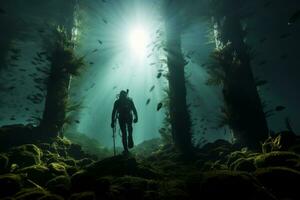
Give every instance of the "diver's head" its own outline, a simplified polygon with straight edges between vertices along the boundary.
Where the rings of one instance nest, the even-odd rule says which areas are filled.
[[[122,90],[119,95],[120,100],[121,99],[125,99],[126,98],[128,93],[126,91]]]

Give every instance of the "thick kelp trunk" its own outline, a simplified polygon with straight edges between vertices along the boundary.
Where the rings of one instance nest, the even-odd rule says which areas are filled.
[[[79,67],[83,65],[82,58],[76,58],[74,50],[75,45],[73,29],[75,25],[75,19],[77,4],[75,0],[69,2],[67,6],[70,9],[66,11],[69,17],[64,17],[61,21],[62,26],[55,31],[54,44],[50,58],[51,67],[50,74],[48,79],[46,100],[45,105],[41,126],[43,133],[45,137],[54,137],[59,135],[62,136],[62,130],[67,118],[67,107],[69,100],[69,90],[72,74],[76,74]]]
[[[167,17],[165,22],[166,24],[166,40],[167,58],[167,62],[169,73],[169,81],[170,113],[170,117],[172,133],[174,143],[177,148],[184,153],[190,152],[191,147],[190,116],[187,107],[186,96],[185,75],[184,68],[186,64],[182,53],[181,46],[181,34],[179,22],[179,18],[168,13],[168,10],[166,15]],[[170,9],[169,12],[173,12]]]
[[[226,113],[230,127],[233,131],[234,136],[239,143],[253,149],[258,149],[260,143],[266,139],[268,135],[268,129],[266,120],[261,101],[257,90],[256,85],[251,68],[250,57],[248,48],[244,41],[245,32],[242,28],[241,23],[238,16],[234,15],[227,15],[224,19],[216,22],[216,26],[219,37],[217,37],[217,43],[222,49],[217,50],[220,54],[217,56],[219,60],[224,73],[223,88],[224,103],[225,105],[223,112]]]

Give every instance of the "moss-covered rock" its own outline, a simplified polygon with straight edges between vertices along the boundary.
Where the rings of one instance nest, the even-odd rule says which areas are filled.
[[[77,167],[76,161],[74,159],[70,158],[66,159],[60,159],[60,161],[65,163],[66,164],[70,166]]]
[[[240,151],[236,151],[231,153],[227,156],[227,163],[226,163],[229,168],[230,168],[233,163],[239,159],[244,158],[248,157],[247,156],[245,153],[245,152]]]
[[[19,191],[21,191],[20,190],[22,186],[22,181],[21,176],[14,174],[3,174],[5,175],[0,175],[0,198],[8,197],[13,195]]]
[[[42,197],[37,200],[64,200],[64,198],[58,195],[54,194],[47,194]]]
[[[255,157],[255,166],[258,168],[262,168],[276,166],[291,167],[289,168],[299,169],[300,157],[300,156],[292,152],[276,151],[275,151],[268,153],[264,154],[260,154],[260,155]]]
[[[19,146],[24,144],[37,142],[40,138],[41,134],[39,133],[35,127],[30,124],[29,124],[25,126],[21,124],[16,124],[12,125],[9,125],[0,127],[0,152],[3,152],[8,150],[12,147]]]
[[[116,178],[113,182],[114,185],[117,186],[121,196],[125,198],[123,199],[143,199],[146,190],[147,192],[148,188],[148,181],[145,179],[137,177],[127,176],[123,176],[125,177]]]
[[[64,176],[68,176],[65,165],[63,164],[65,163],[59,163],[53,162],[54,163],[50,163],[48,166],[48,167],[51,173],[52,172],[54,174],[58,176],[62,175]]]
[[[96,197],[95,193],[91,191],[86,191],[88,192],[76,193],[72,194],[70,198],[70,200],[96,200]]]
[[[77,192],[92,191],[96,184],[96,177],[89,173],[85,170],[80,170],[71,176],[71,180],[72,186],[71,190],[74,192]]]
[[[67,197],[69,196],[71,187],[71,181],[69,177],[67,176],[58,176],[50,180],[46,183],[46,189],[56,194],[58,194],[66,198]]]
[[[300,142],[294,145],[289,148],[289,151],[294,152],[298,154],[300,154]]]
[[[189,192],[191,199],[199,199],[199,196],[202,196],[212,200],[226,199],[237,200],[243,199],[248,200],[275,200],[275,198],[267,191],[263,189],[262,185],[253,177],[247,173],[227,171],[212,171],[201,174],[195,175],[187,179],[187,189]]]
[[[18,166],[22,168],[27,167],[33,165],[37,165],[41,163],[41,157],[43,154],[42,152],[36,145],[32,144],[26,144],[24,145],[12,148],[8,154],[10,162],[13,164],[14,163],[18,165]]]
[[[85,154],[83,150],[82,151],[82,147],[78,144],[76,144],[72,143],[69,148],[68,151],[69,156],[70,156],[76,159],[83,159]]]
[[[79,168],[72,166],[66,166],[66,171],[69,176],[71,176],[80,170]]]
[[[265,187],[281,199],[285,198],[286,199],[299,199],[300,195],[300,188],[298,183],[300,182],[300,172],[299,172],[295,170],[284,167],[268,167],[270,168],[266,168],[256,169],[258,170],[254,173],[257,178],[263,185]]]
[[[76,161],[76,165],[80,167],[81,168],[87,167],[89,165],[95,162],[91,159],[89,158],[84,158]]]
[[[8,156],[4,154],[0,154],[0,174],[6,173],[8,172],[10,167],[9,164],[9,160]]]
[[[87,172],[94,175],[95,177],[110,176],[122,176],[126,175],[137,176],[144,178],[156,178],[160,177],[153,169],[143,166],[138,163],[134,157],[130,156],[125,156],[121,155],[119,156],[111,157],[94,163],[90,165],[86,168]]]
[[[39,199],[49,195],[50,193],[45,190],[37,188],[25,188],[27,189],[23,189],[14,196],[15,199],[18,200],[30,200]]]
[[[32,166],[28,166],[30,167],[23,168],[17,171],[17,173],[24,174],[26,174],[26,178],[41,186],[45,186],[46,182],[55,176],[53,175],[55,174],[50,173],[50,171],[46,166],[40,165],[34,165]]]
[[[254,162],[254,159],[250,158],[241,158],[237,160],[230,165],[230,169],[236,171],[237,171],[254,172],[256,169]]]

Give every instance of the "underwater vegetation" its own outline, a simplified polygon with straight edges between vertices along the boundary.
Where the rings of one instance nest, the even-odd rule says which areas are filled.
[[[294,112],[298,112],[298,104],[286,105],[274,97],[270,106],[265,88],[273,84],[270,76],[257,72],[271,65],[275,74],[286,70],[274,70],[275,62],[288,68],[294,58],[288,53],[288,47],[283,45],[279,52],[278,46],[266,50],[262,47],[273,40],[299,42],[300,4],[266,0],[245,1],[241,0],[155,0],[151,1],[117,0],[85,1],[73,0],[63,1],[14,0],[0,2],[0,26],[5,27],[0,34],[0,200],[58,200],[62,199],[77,200],[103,199],[110,200],[196,200],[200,199],[215,200],[219,199],[242,200],[300,200],[300,137],[298,120],[293,124],[287,113],[294,106]],[[261,27],[251,21],[252,17],[259,14],[271,18],[287,4],[294,9],[283,17],[281,25],[287,29],[276,34],[252,38],[250,29],[268,29],[268,25]],[[120,99],[121,94],[135,107],[134,118],[126,121],[125,129],[133,129],[134,142],[127,151],[120,146],[133,138],[124,135],[120,114],[118,120],[114,116],[110,125],[111,109],[116,98]],[[149,8],[157,21],[148,29],[143,26],[150,17],[143,16]],[[281,131],[269,119],[276,116],[285,123]],[[138,26],[128,28],[131,34],[128,40],[125,35],[131,18],[136,19]],[[216,103],[208,96],[212,93],[221,101]],[[267,57],[270,52],[279,58],[275,61]],[[127,104],[120,108],[129,113]],[[282,86],[293,77],[285,81],[281,78]],[[201,37],[200,31],[205,32],[205,37]]]

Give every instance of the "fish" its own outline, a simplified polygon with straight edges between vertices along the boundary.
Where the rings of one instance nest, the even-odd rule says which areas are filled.
[[[0,14],[6,14],[6,11],[4,9],[0,8]]]
[[[95,49],[91,52],[93,53],[97,52],[99,49]]]
[[[18,54],[22,51],[19,49],[13,48],[9,50],[11,51],[11,52],[15,54]]]
[[[258,41],[261,43],[263,43],[268,39],[266,38],[262,38]]]
[[[285,33],[280,35],[280,39],[284,39],[290,36],[292,34],[288,33]]]
[[[146,102],[146,106],[147,105],[150,103],[151,99],[149,97]]]
[[[149,91],[151,92],[155,89],[155,85],[153,85],[150,89]]]
[[[40,33],[44,33],[46,31],[42,28],[37,31]]]
[[[102,19],[102,21],[106,24],[108,24],[108,21],[106,19]]]
[[[279,112],[280,111],[285,110],[287,108],[284,106],[276,106],[275,110]]]
[[[20,57],[16,55],[12,55],[10,58],[13,60],[17,61],[19,58]]]
[[[157,75],[158,80],[162,75],[162,73],[160,71]]]
[[[287,54],[283,54],[279,57],[283,60],[287,59],[288,55]]]
[[[89,62],[90,65],[93,65],[95,63],[93,62]]]
[[[260,80],[256,82],[256,86],[262,86],[268,83],[268,81],[264,80]]]
[[[268,1],[264,3],[263,6],[265,8],[269,7],[273,2],[272,1]]]
[[[81,122],[79,120],[75,120],[75,123],[79,124]]]
[[[162,108],[163,104],[161,102],[157,104],[157,111],[158,111]]]
[[[258,65],[262,66],[260,65],[264,65],[268,62],[264,60],[258,63]]]
[[[292,14],[288,21],[288,25],[291,25],[297,22],[300,18],[300,10],[298,10]]]
[[[98,43],[101,45],[104,43],[100,40],[98,40]]]

